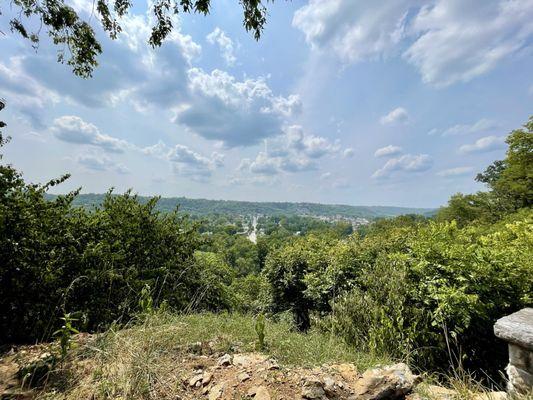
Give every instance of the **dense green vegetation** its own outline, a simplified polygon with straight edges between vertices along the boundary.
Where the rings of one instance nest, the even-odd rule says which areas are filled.
[[[407,214],[433,215],[435,209],[379,206],[364,206],[334,205],[311,203],[265,202],[254,202],[223,200],[191,199],[184,197],[160,198],[156,206],[157,210],[171,212],[179,205],[181,211],[193,215],[204,216],[221,215],[225,216],[246,215],[258,215],[282,217],[299,216],[324,216],[329,217],[338,216],[346,218],[355,218],[359,217],[370,219],[382,217],[392,217]],[[73,201],[72,205],[90,208],[101,205],[106,196],[105,194],[79,194]],[[138,196],[139,202],[146,202],[150,198]],[[56,196],[48,195],[52,199]]]
[[[379,220],[354,232],[351,223],[322,221],[304,216],[271,214],[257,221],[262,233],[255,244],[247,238],[252,216],[235,213],[191,217],[174,210],[166,213],[157,208],[159,199],[140,199],[130,193],[106,196],[93,207],[76,207],[77,192],[48,199],[46,192],[68,176],[43,185],[27,184],[14,166],[0,165],[0,333],[1,343],[50,339],[61,323],[61,317],[67,314],[77,329],[95,331],[130,321],[138,312],[165,308],[180,312],[201,311],[231,311],[268,314],[272,320],[291,320],[296,330],[329,333],[344,345],[379,356],[409,359],[424,368],[446,369],[450,363],[493,372],[505,365],[506,349],[491,333],[496,318],[533,304],[533,118],[523,128],[512,132],[507,139],[509,146],[506,158],[491,165],[476,179],[487,184],[488,191],[467,195],[457,194],[431,219],[416,214]]]

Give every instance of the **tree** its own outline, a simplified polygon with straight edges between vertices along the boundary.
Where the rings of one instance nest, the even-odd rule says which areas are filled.
[[[490,191],[464,195],[459,193],[451,197],[447,206],[442,208],[437,215],[437,220],[456,220],[461,227],[472,221],[485,222],[493,222],[521,208],[527,208],[533,206],[533,115],[522,129],[518,129],[511,132],[506,139],[508,146],[505,159],[496,161],[487,167],[484,172],[477,174],[476,180],[487,185]]]
[[[80,18],[76,11],[63,0],[15,0],[9,4],[18,7],[20,12],[8,22],[12,31],[19,34],[30,41],[34,47],[38,46],[40,40],[39,33],[30,31],[28,25],[45,26],[54,44],[63,46],[58,53],[58,61],[62,63],[66,61],[76,75],[86,78],[91,76],[94,69],[98,64],[97,58],[102,52],[102,48],[96,37],[93,27],[86,21]],[[151,9],[155,20],[148,43],[153,47],[159,47],[171,32],[173,28],[173,16],[183,13],[199,13],[207,16],[211,9],[211,0],[155,0]],[[96,0],[93,4],[94,10],[98,15],[102,27],[108,34],[111,39],[116,39],[122,28],[119,21],[133,6],[132,0]],[[243,25],[247,31],[252,31],[255,39],[259,39],[266,22],[266,8],[260,0],[239,0],[243,10]],[[65,48],[70,55],[65,55]],[[0,7],[0,16],[3,11]]]
[[[316,274],[327,268],[328,258],[328,242],[322,238],[311,236],[303,238],[299,238],[269,254],[266,261],[264,272],[272,288],[272,298],[275,311],[289,310],[293,312],[295,325],[299,331],[307,331],[310,327],[310,311],[316,308],[317,302],[307,291],[309,287],[307,279],[312,272]]]

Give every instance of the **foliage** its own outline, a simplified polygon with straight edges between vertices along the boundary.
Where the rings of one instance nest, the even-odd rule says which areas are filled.
[[[58,55],[58,61],[62,63],[66,61],[76,75],[86,78],[91,76],[98,63],[97,58],[102,52],[102,47],[96,37],[94,27],[90,25],[91,19],[87,21],[80,18],[76,11],[63,0],[49,0],[41,2],[16,0],[11,4],[19,10],[9,21],[11,31],[19,34],[30,41],[33,47],[37,48],[40,40],[39,34],[41,27],[45,27],[54,44],[61,45]],[[151,34],[148,42],[153,47],[159,47],[172,31],[176,22],[176,16],[181,13],[199,13],[207,16],[211,9],[211,0],[158,0],[150,6],[155,23],[151,28]],[[129,0],[97,0],[94,4],[94,10],[99,16],[93,20],[100,21],[102,29],[109,34],[110,39],[116,39],[122,30],[120,20],[133,6],[133,2]],[[247,31],[252,31],[256,40],[258,40],[266,22],[267,9],[259,0],[240,0],[243,12],[243,25]],[[29,30],[28,26],[39,26],[39,30],[33,33]],[[70,55],[64,54],[67,48]]]
[[[223,200],[195,199],[183,197],[162,197],[156,207],[158,211],[171,212],[179,205],[181,211],[190,215],[203,217],[214,225],[237,224],[238,218],[256,215],[267,217],[273,222],[272,226],[284,218],[295,223],[290,225],[296,226],[301,223],[308,225],[315,222],[320,226],[320,222],[315,218],[320,216],[334,219],[339,216],[346,219],[353,218],[364,218],[371,220],[378,218],[389,218],[407,214],[431,215],[435,209],[385,206],[357,206],[308,203],[268,202],[258,202]],[[74,201],[73,205],[91,209],[95,206],[100,206],[105,196],[104,194],[87,193],[78,195]],[[140,203],[148,201],[149,197],[138,196]],[[301,230],[299,226],[294,232]],[[269,221],[264,222],[270,226]],[[54,195],[49,196],[53,199]]]
[[[72,335],[80,332],[74,327],[73,322],[77,321],[70,313],[66,313],[61,319],[63,323],[62,327],[55,332],[54,332],[53,336],[58,337],[61,351],[61,358],[64,360],[72,346]]]
[[[477,175],[476,180],[486,184],[491,190],[468,195],[458,194],[451,197],[447,206],[438,211],[437,219],[449,221],[455,220],[462,226],[472,222],[479,222],[483,223],[494,222],[511,213],[521,208],[530,208],[533,204],[533,118],[532,116],[523,128],[512,131],[507,137],[506,142],[509,146],[504,160],[496,161],[486,168],[484,172]]]
[[[271,296],[271,289],[268,281],[262,274],[260,275],[251,274],[244,277],[239,277],[233,280],[229,291],[232,293],[234,302],[232,306],[232,309],[238,312],[254,314],[269,312],[272,303]]]
[[[155,210],[157,197],[141,205],[136,196],[128,192],[120,196],[112,196],[110,191],[101,206],[91,210],[71,207],[77,191],[48,201],[44,195],[48,189],[64,181],[68,175],[43,185],[27,184],[18,171],[11,166],[1,164],[0,169],[0,284],[3,293],[0,299],[0,342],[22,342],[49,338],[56,329],[61,313],[75,312],[81,316],[84,323],[79,327],[92,331],[104,328],[115,321],[127,322],[139,309],[139,296],[147,284],[151,288],[153,307],[157,307],[164,301],[173,309],[214,309],[227,308],[231,302],[227,289],[231,282],[227,268],[195,253],[202,243],[196,224],[176,211],[163,214]]]
[[[259,314],[256,318],[255,324],[254,328],[256,332],[258,340],[257,341],[257,350],[262,351],[266,349],[265,338],[265,318],[264,314]]]

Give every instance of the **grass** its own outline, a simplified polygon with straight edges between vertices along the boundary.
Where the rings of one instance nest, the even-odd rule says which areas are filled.
[[[38,397],[45,399],[55,398],[70,399],[90,398],[97,399],[148,399],[175,398],[179,392],[177,385],[181,382],[179,366],[185,352],[196,342],[211,342],[215,352],[250,352],[256,350],[257,336],[254,328],[255,320],[251,316],[236,314],[210,314],[175,315],[163,313],[149,316],[142,321],[120,330],[110,330],[85,346],[80,346],[71,352],[69,365],[60,373],[69,375],[69,382],[54,386],[53,381]],[[361,370],[390,361],[384,358],[358,352],[336,337],[315,331],[303,334],[292,331],[288,323],[267,320],[265,331],[266,349],[262,352],[276,359],[282,367],[312,367],[324,364],[348,362],[353,363]]]
[[[122,329],[111,329],[88,343],[73,349],[69,354],[65,363],[45,389],[36,396],[40,399],[62,399],[66,400],[93,399],[179,399],[181,380],[187,373],[183,363],[185,353],[190,352],[192,344],[211,342],[215,352],[255,352],[257,341],[254,317],[237,314],[206,314],[175,315],[159,312]],[[266,349],[262,352],[275,358],[282,367],[309,367],[346,362],[355,364],[360,372],[380,364],[391,363],[389,359],[359,352],[336,337],[313,330],[306,334],[294,332],[288,323],[266,320]],[[500,400],[488,396],[488,391],[468,375],[456,374],[445,379],[453,393],[450,399],[465,400]],[[428,392],[430,383],[439,384],[430,376],[425,376],[425,383],[419,386],[416,391],[421,399],[442,400],[438,394]],[[511,397],[507,400],[533,400],[533,395]]]

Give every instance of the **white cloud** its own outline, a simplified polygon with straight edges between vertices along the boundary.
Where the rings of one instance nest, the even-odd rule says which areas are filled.
[[[441,130],[435,128],[428,132],[428,135],[433,135],[440,134],[445,137],[448,136],[455,136],[471,134],[476,133],[485,132],[499,128],[498,122],[489,119],[483,118],[472,124],[457,124],[441,131]]]
[[[177,144],[171,149],[167,155],[167,159],[171,162],[174,172],[180,175],[189,177],[195,180],[204,181],[212,175],[216,168],[223,165],[223,160],[221,154],[214,152],[210,159],[190,149],[186,146]]]
[[[225,32],[218,27],[216,27],[211,33],[207,35],[206,40],[211,44],[217,44],[220,49],[222,53],[222,56],[228,66],[232,66],[236,63],[236,58],[234,54],[234,45],[232,40],[227,36]]]
[[[113,171],[120,174],[127,174],[130,172],[129,169],[122,164],[116,163],[108,157],[104,155],[100,155],[92,153],[86,153],[88,154],[83,154],[76,157],[76,161],[81,165],[90,170],[99,172],[106,171]]]
[[[487,136],[479,139],[473,144],[467,144],[463,145],[459,148],[459,152],[464,154],[475,153],[481,153],[488,152],[505,148],[505,136],[495,136]]]
[[[304,33],[307,42],[313,49],[331,52],[344,62],[353,62],[384,57],[407,48],[403,53],[403,58],[418,69],[424,82],[438,86],[444,86],[461,81],[466,82],[491,70],[504,59],[517,54],[528,45],[533,33],[533,0],[472,0],[468,1],[454,0],[433,0],[426,2],[415,0],[402,0],[377,3],[359,0],[310,0],[307,4],[296,11],[293,20],[293,25]]]
[[[426,154],[413,155],[411,154],[406,154],[399,157],[390,159],[386,162],[384,166],[374,172],[372,177],[378,179],[384,179],[389,178],[395,174],[404,173],[413,173],[425,171],[431,168],[433,162],[430,156]]]
[[[262,139],[280,134],[286,118],[290,117],[299,113],[301,109],[301,102],[298,96],[292,95],[287,97],[275,96],[263,78],[238,81],[232,76],[224,71],[214,70],[209,74],[198,68],[193,68],[188,71],[190,98],[180,109],[176,110],[175,122],[182,124],[195,133],[207,139],[222,141],[227,147],[245,146],[257,143]]]
[[[62,141],[74,144],[89,145],[97,147],[107,152],[116,153],[121,153],[132,146],[128,142],[100,133],[99,129],[94,125],[86,122],[79,117],[66,115],[55,119],[50,129],[56,138]]]
[[[380,57],[392,51],[395,45],[400,42],[404,35],[405,15],[412,1],[402,0],[382,2],[378,5],[373,2],[349,0],[310,0],[307,5],[303,6],[295,12],[292,24],[304,33],[307,42],[315,49],[325,49],[333,52],[342,60],[348,62],[355,62],[363,59]]]
[[[2,90],[2,96],[5,96],[9,102],[8,105],[12,108],[18,110],[22,115],[28,119],[32,126],[39,129],[44,129],[43,115],[48,102],[53,104],[58,102],[59,98],[55,91],[48,89],[31,76],[23,71],[23,66],[24,58],[20,57],[11,57],[8,64],[0,62],[0,87]]]
[[[384,157],[396,155],[402,152],[402,148],[398,146],[390,145],[383,147],[376,150],[374,154],[375,157]]]
[[[469,175],[473,172],[473,168],[471,167],[456,167],[454,168],[448,169],[440,171],[436,174],[439,176],[446,177],[452,177]]]
[[[466,82],[493,69],[497,64],[506,58],[515,54],[528,44],[528,40],[533,33],[533,0],[470,1],[452,0],[439,0],[421,8],[410,27],[410,33],[417,36],[416,40],[404,54],[405,58],[419,69],[424,82],[440,86],[445,86],[460,81]]]
[[[273,156],[265,152],[259,152],[255,159],[243,159],[240,164],[238,169],[241,171],[248,171],[253,174],[266,175],[276,175],[284,172],[293,173],[307,171],[316,169],[316,164],[310,159],[293,154],[289,154],[284,156]]]
[[[242,160],[238,169],[240,171],[247,171],[254,174],[273,175],[279,174],[284,172],[291,173],[308,171],[317,169],[317,161],[326,156],[339,154],[341,150],[340,144],[336,141],[332,142],[328,139],[320,136],[306,134],[300,125],[283,126],[283,134],[277,136],[265,142],[265,151],[259,152],[254,160],[246,158]]]
[[[406,109],[402,107],[397,107],[391,111],[386,115],[382,116],[380,119],[380,123],[383,125],[396,125],[405,124],[409,121],[409,117]]]
[[[355,154],[355,152],[353,148],[346,148],[343,152],[343,157],[346,158],[352,158]]]

